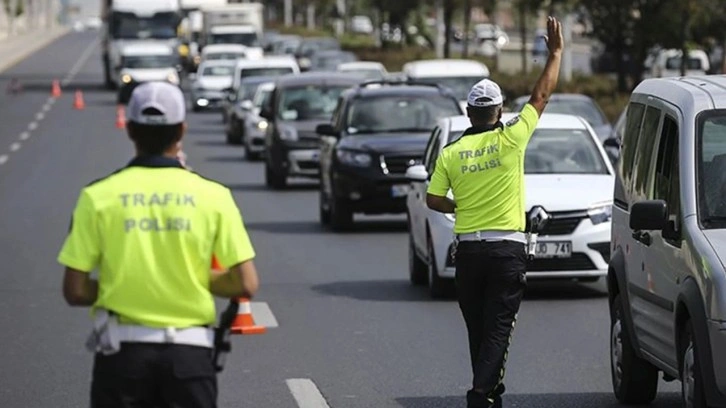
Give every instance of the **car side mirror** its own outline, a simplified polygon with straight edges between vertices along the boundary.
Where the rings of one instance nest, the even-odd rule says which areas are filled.
[[[273,118],[273,114],[269,106],[265,105],[261,109],[259,116],[264,119],[271,121]]]
[[[425,166],[421,164],[408,167],[406,171],[405,176],[409,181],[416,182],[425,182],[428,178],[428,173]]]
[[[603,146],[608,147],[610,147],[618,149],[620,148],[620,143],[618,139],[614,137],[611,137],[603,141]]]
[[[251,111],[254,107],[254,106],[253,102],[249,100],[245,100],[245,101],[240,102],[240,108],[246,111]]]
[[[630,210],[630,216],[629,225],[632,231],[639,231],[662,230],[667,226],[668,218],[667,203],[663,200],[645,200],[634,203]]]
[[[321,124],[316,127],[316,133],[320,135],[328,136],[339,137],[339,133],[337,132],[336,131],[332,124]]]

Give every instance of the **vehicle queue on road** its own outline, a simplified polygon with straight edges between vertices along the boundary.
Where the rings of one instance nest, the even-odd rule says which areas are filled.
[[[413,285],[427,285],[432,297],[443,297],[453,290],[454,263],[451,256],[454,216],[435,213],[425,206],[425,190],[434,164],[443,147],[459,139],[469,123],[460,103],[462,90],[488,75],[488,69],[478,62],[455,60],[409,62],[402,73],[390,73],[375,61],[350,61],[333,38],[301,40],[282,35],[277,42],[271,38],[268,50],[278,50],[278,55],[246,55],[242,52],[207,53],[191,82],[191,105],[196,112],[215,108],[222,112],[227,143],[244,146],[246,159],[263,161],[266,185],[272,189],[285,189],[290,178],[319,179],[320,224],[340,232],[353,226],[354,214],[406,214],[408,229],[409,278]],[[704,400],[717,401],[724,386],[713,377],[724,368],[709,361],[719,355],[718,319],[702,309],[695,310],[702,288],[690,286],[691,298],[680,299],[676,290],[660,295],[649,273],[647,282],[633,281],[633,266],[624,261],[621,242],[612,243],[613,193],[617,182],[626,197],[653,198],[632,181],[645,176],[648,163],[629,170],[619,163],[619,143],[624,141],[624,159],[635,161],[633,133],[657,133],[660,128],[664,142],[637,148],[654,150],[655,186],[662,186],[661,201],[650,201],[631,209],[642,219],[634,224],[640,235],[618,232],[619,241],[633,239],[633,249],[652,241],[652,235],[671,252],[684,250],[673,241],[684,242],[681,230],[672,223],[680,210],[662,206],[674,197],[669,183],[674,179],[664,160],[676,161],[672,123],[681,121],[660,112],[644,111],[634,101],[613,128],[593,101],[582,95],[555,95],[528,147],[524,165],[527,183],[527,209],[540,205],[549,213],[550,222],[541,235],[526,275],[539,279],[571,279],[590,283],[607,276],[613,317],[611,355],[614,391],[621,402],[647,402],[655,398],[655,372],[664,371],[667,379],[682,379],[688,407],[706,407]],[[724,122],[716,116],[709,127],[710,149],[703,163],[718,161],[722,144],[714,140]],[[672,339],[650,344],[646,339],[670,335],[654,329],[646,314],[664,315],[662,321],[677,334]],[[721,229],[724,217],[714,215],[703,221],[706,229]],[[698,283],[706,268],[691,268],[684,278]],[[513,119],[522,100],[514,99],[503,121]],[[700,194],[702,205],[713,206],[714,186],[708,196]],[[617,257],[617,277],[613,277],[612,255]],[[652,305],[668,305],[667,310],[655,313]],[[686,255],[670,254],[676,264]],[[318,49],[327,58],[314,58]],[[664,219],[651,218],[647,210]],[[633,285],[638,290],[626,296]]]

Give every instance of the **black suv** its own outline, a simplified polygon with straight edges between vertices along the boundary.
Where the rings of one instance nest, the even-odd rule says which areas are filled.
[[[363,79],[356,74],[326,73],[308,73],[287,75],[277,79],[275,87],[267,103],[261,110],[260,116],[268,121],[265,139],[265,178],[267,186],[280,190],[286,186],[288,177],[305,177],[318,179],[319,173],[319,166],[318,162],[320,143],[316,129],[317,125],[330,121],[340,96],[344,91],[361,83]]]
[[[320,201],[320,219],[322,224],[330,224],[334,230],[342,230],[352,225],[354,213],[377,214],[406,212],[405,197],[411,185],[405,175],[408,167],[421,162],[430,133],[440,118],[463,115],[463,111],[457,99],[449,89],[437,85],[398,81],[368,81],[342,94],[331,123],[318,126],[317,131],[321,136],[321,148],[320,167],[321,174]]]

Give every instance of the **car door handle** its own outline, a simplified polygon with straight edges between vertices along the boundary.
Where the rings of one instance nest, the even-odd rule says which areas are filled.
[[[652,242],[652,238],[649,232],[641,231],[634,231],[632,235],[633,238],[646,246],[650,246]]]

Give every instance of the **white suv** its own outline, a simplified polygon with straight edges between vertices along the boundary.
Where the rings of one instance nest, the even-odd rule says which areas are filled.
[[[536,205],[542,206],[552,218],[539,236],[535,258],[528,266],[527,278],[562,278],[594,281],[607,274],[610,251],[612,196],[614,185],[614,171],[607,155],[590,125],[581,117],[558,114],[543,114],[527,149],[525,158],[526,204],[527,211]],[[428,284],[432,297],[443,296],[453,281],[455,266],[451,254],[453,235],[454,216],[433,211],[426,206],[426,194],[428,178],[443,147],[459,138],[470,123],[465,115],[440,120],[429,141],[422,164],[410,167],[406,175],[413,184],[407,199],[407,208],[409,231],[409,271],[412,284]],[[503,115],[502,121],[506,122],[516,115],[509,113]]]

